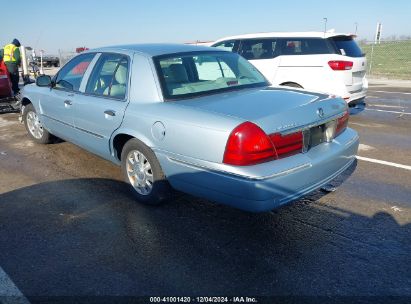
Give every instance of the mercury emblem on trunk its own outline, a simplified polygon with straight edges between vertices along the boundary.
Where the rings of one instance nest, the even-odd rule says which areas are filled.
[[[324,110],[322,108],[318,108],[317,113],[320,118],[323,118],[324,116]]]

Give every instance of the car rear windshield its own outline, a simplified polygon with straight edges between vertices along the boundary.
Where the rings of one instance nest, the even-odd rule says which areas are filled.
[[[365,55],[357,44],[353,39],[352,37],[346,36],[335,36],[337,37],[332,37],[331,40],[335,43],[337,50],[338,50],[344,55],[352,57],[362,57]]]
[[[252,65],[238,54],[229,52],[210,52],[196,52],[168,55],[155,57],[154,60],[165,99],[180,99],[203,95],[213,94],[230,90],[234,90],[269,85],[263,75]]]

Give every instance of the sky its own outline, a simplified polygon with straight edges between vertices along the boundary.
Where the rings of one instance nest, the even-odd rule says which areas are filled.
[[[23,45],[44,50],[46,54],[58,54],[58,50],[65,52],[74,51],[76,47],[85,46],[91,48],[110,45],[136,43],[169,42],[183,43],[193,41],[212,41],[230,35],[258,32],[277,31],[324,31],[324,18],[327,18],[327,29],[334,29],[338,32],[355,32],[356,23],[358,28],[358,38],[372,40],[374,36],[377,22],[382,22],[382,37],[407,35],[411,35],[411,0],[346,0],[342,1],[304,0],[250,0],[246,1],[216,0],[191,1],[185,0],[145,0],[141,1],[121,0],[45,0],[27,1],[21,0],[18,6],[13,1],[14,13],[2,13],[2,28],[0,32],[0,44],[6,44],[16,37]],[[0,0],[2,8],[10,1]]]

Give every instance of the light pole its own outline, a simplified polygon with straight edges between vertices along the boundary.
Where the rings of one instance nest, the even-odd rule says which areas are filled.
[[[44,75],[43,64],[43,58],[44,50],[40,50],[40,74],[43,75]]]
[[[327,28],[327,23],[328,19],[325,17],[323,18],[324,22],[324,34],[326,32]]]
[[[357,35],[358,25],[357,21],[356,23],[355,21],[355,35]]]

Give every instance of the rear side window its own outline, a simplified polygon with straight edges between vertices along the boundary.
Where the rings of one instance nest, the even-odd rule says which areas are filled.
[[[279,55],[277,48],[277,39],[250,39],[248,40],[244,40],[241,42],[241,46],[239,54],[248,60],[270,59],[275,57]]]
[[[335,53],[334,49],[326,39],[316,38],[286,38],[281,40],[281,55],[305,55],[322,54],[326,54]]]
[[[124,99],[127,87],[128,71],[128,62],[127,57],[119,54],[103,54],[99,59],[91,75],[86,88],[86,93],[94,95],[105,96],[120,99]]]
[[[355,41],[354,41],[352,37],[346,36],[336,36],[338,37],[333,37],[329,39],[334,42],[336,48],[340,54],[345,55],[351,57],[363,57],[364,55],[362,51]]]

